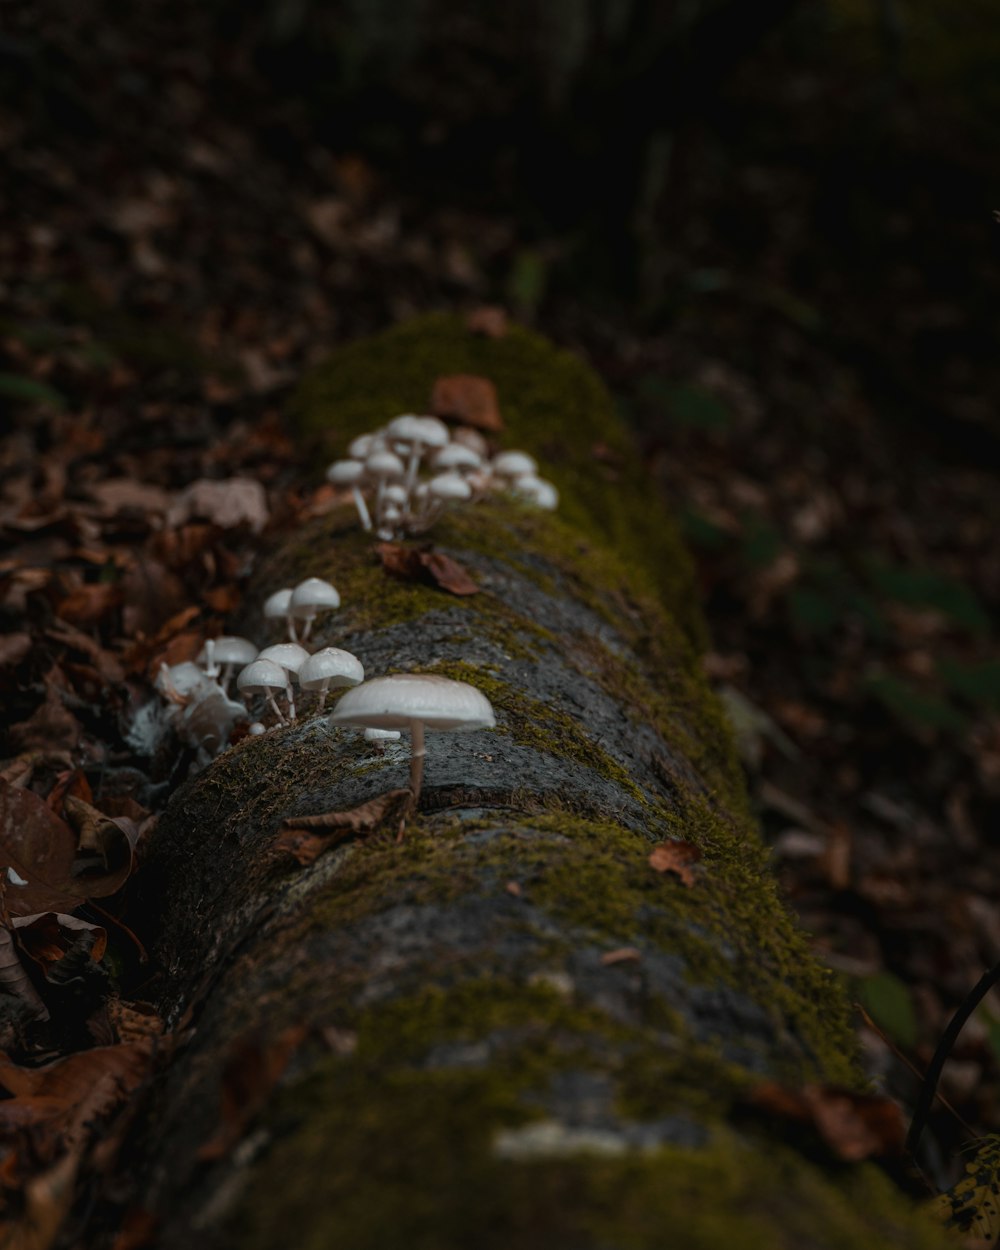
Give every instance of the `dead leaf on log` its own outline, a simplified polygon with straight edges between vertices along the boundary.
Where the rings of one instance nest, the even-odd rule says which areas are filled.
[[[438,376],[433,385],[431,400],[431,410],[438,416],[452,419],[472,427],[489,432],[499,432],[505,428],[500,414],[496,388],[492,381],[484,377],[468,374]]]
[[[290,854],[303,867],[313,863],[323,851],[355,836],[369,833],[388,820],[398,807],[412,799],[412,792],[405,788],[389,791],[353,809],[324,813],[312,816],[292,817],[284,820],[273,848],[274,852]]]
[[[82,876],[92,867],[99,870],[111,887],[95,893],[97,897],[116,891],[132,871],[134,848],[138,839],[139,825],[129,817],[110,817],[83,799],[71,795],[65,801],[64,808],[67,819],[78,835],[77,857],[74,863],[74,875]],[[118,884],[110,885],[111,880],[117,880]]]
[[[23,1002],[31,1010],[33,1020],[49,1020],[49,1013],[22,965],[10,930],[3,927],[0,931],[0,988],[6,993],[12,994]]]
[[[848,1162],[856,1162],[875,1157],[898,1156],[902,1152],[906,1129],[900,1107],[890,1099],[876,1095],[863,1094],[829,1085],[810,1084],[799,1090],[790,1089],[775,1082],[762,1082],[751,1091],[749,1101],[751,1106],[770,1115],[807,1125],[815,1129],[836,1157]]]
[[[506,312],[502,307],[491,305],[483,305],[471,311],[466,318],[466,326],[471,332],[492,339],[498,339],[504,337],[508,330],[509,320]]]
[[[686,887],[690,888],[695,884],[696,878],[690,866],[701,859],[701,849],[694,844],[679,840],[660,844],[654,847],[648,858],[649,865],[660,873],[669,873],[677,876]]]
[[[196,1156],[203,1161],[214,1161],[224,1158],[240,1140],[249,1125],[265,1104],[268,1096],[284,1072],[290,1059],[308,1035],[308,1029],[303,1025],[288,1027],[277,1038],[265,1043],[253,1036],[239,1040],[231,1049],[223,1071],[219,1128],[199,1149]]]
[[[607,952],[601,956],[601,963],[605,966],[613,966],[624,963],[636,963],[641,962],[642,956],[640,951],[633,947],[624,947]]]
[[[405,547],[399,544],[383,542],[376,545],[375,551],[383,566],[390,573],[405,580],[428,582],[459,597],[479,593],[479,587],[462,565],[450,557],[430,548],[418,549]]]

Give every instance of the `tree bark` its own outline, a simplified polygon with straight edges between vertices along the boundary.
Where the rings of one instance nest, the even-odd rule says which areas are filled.
[[[387,574],[347,511],[313,521],[259,566],[248,602],[309,573],[331,578],[344,602],[315,638],[354,651],[372,676],[395,670],[435,672],[474,683],[494,702],[497,730],[428,736],[421,808],[400,843],[385,833],[344,842],[304,869],[272,849],[283,818],[353,807],[407,781],[406,746],[375,754],[356,732],[332,728],[322,714],[239,743],[173,796],[143,874],[142,904],[160,916],[169,1015],[193,1032],[163,1080],[133,1147],[144,1204],[159,1216],[161,1246],[457,1250],[507,1248],[939,1246],[943,1239],[872,1164],[833,1163],[813,1134],[747,1111],[761,1080],[862,1089],[843,991],[809,953],[769,878],[723,718],[699,671],[690,570],[633,457],[603,388],[581,364],[519,330],[499,340],[476,339],[446,318],[432,318],[340,352],[305,385],[295,408],[302,431],[331,431],[336,445],[402,410],[421,410],[438,373],[481,372],[496,381],[512,444],[537,452],[564,494],[559,516],[532,513],[506,501],[457,509],[428,536],[479,582],[479,594],[462,598]],[[660,843],[680,854],[676,874],[649,853]],[[249,610],[244,626],[262,640],[261,619]]]

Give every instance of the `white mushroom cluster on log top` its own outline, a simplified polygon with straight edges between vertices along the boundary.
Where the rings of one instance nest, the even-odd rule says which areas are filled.
[[[479,432],[462,426],[450,433],[447,426],[436,417],[404,414],[393,419],[383,429],[355,438],[348,447],[348,458],[332,463],[326,473],[331,484],[350,490],[363,528],[386,542],[427,530],[449,505],[476,500],[493,490],[507,491],[537,507],[552,511],[558,506],[558,491],[553,484],[537,476],[537,462],[525,452],[507,451],[490,460],[489,447]]]

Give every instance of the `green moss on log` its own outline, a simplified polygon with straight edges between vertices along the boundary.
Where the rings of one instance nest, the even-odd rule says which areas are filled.
[[[616,550],[622,558],[651,575],[663,599],[691,638],[702,644],[705,630],[697,605],[691,563],[672,526],[663,524],[662,509],[645,503],[652,489],[612,400],[599,378],[572,354],[517,326],[499,340],[473,335],[454,316],[432,315],[405,323],[374,339],[361,341],[337,352],[327,364],[312,371],[301,384],[291,410],[300,431],[320,442],[329,454],[343,454],[350,438],[381,426],[398,413],[427,410],[434,380],[442,374],[472,373],[488,377],[497,387],[505,425],[504,446],[519,446],[538,457],[543,474],[555,482],[561,493],[560,513],[576,531]]]

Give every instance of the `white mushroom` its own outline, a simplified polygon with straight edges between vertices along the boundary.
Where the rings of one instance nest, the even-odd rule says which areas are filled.
[[[333,723],[353,725],[364,728],[408,730],[411,736],[410,810],[415,809],[421,793],[425,748],[424,731],[467,731],[495,727],[495,717],[489,700],[474,686],[435,675],[415,674],[398,674],[373,679],[350,690],[342,697],[331,716]]]
[[[287,723],[275,700],[275,692],[283,690],[290,699],[290,691],[288,674],[281,666],[270,660],[259,657],[241,671],[237,678],[237,688],[246,695],[264,694],[270,706],[281,724]]]
[[[275,644],[262,650],[256,660],[266,660],[278,666],[285,674],[285,690],[290,720],[295,720],[296,714],[291,677],[297,674],[302,665],[309,657],[309,652],[297,643],[289,642],[287,643]]]
[[[220,674],[218,665],[222,665],[220,683],[223,689],[227,691],[234,667],[247,665],[257,657],[258,649],[255,644],[244,638],[236,636],[222,636],[207,640],[198,657],[198,662],[206,665],[206,673],[212,677]],[[214,672],[208,668],[210,663]]]
[[[381,514],[384,489],[389,481],[399,481],[405,477],[406,467],[401,459],[394,453],[388,450],[377,450],[368,456],[365,462],[366,477],[370,478],[376,484],[375,514],[377,518]]]
[[[290,603],[292,592],[291,588],[284,588],[271,594],[264,603],[263,614],[267,619],[275,619],[284,618],[287,628],[290,640],[294,642],[296,638],[294,623],[290,613]]]
[[[302,642],[308,639],[313,622],[320,611],[333,610],[340,606],[340,597],[335,587],[330,583],[318,577],[310,577],[297,585],[292,592],[289,605],[290,617],[304,621],[301,637]]]
[[[533,474],[527,474],[514,479],[511,486],[512,492],[517,496],[527,500],[536,506],[545,510],[555,510],[558,505],[559,496],[557,488],[550,482]]]
[[[364,670],[360,661],[348,651],[333,647],[327,647],[313,654],[303,663],[298,672],[298,683],[303,690],[317,690],[320,695],[318,711],[322,711],[328,690],[332,688],[355,686],[364,681]]]
[[[447,445],[450,435],[444,423],[433,417],[422,417],[411,414],[404,414],[393,419],[387,427],[387,435],[391,441],[407,458],[405,485],[408,493],[412,490],[421,456],[429,449],[442,448]]]
[[[365,472],[365,465],[361,460],[347,459],[332,463],[328,468],[326,474],[328,480],[334,485],[350,487],[359,518],[364,529],[369,532],[372,527],[371,517],[360,488]]]
[[[490,466],[491,471],[494,476],[509,481],[527,474],[537,474],[538,465],[534,458],[524,452],[511,450],[501,453],[492,460]]]

